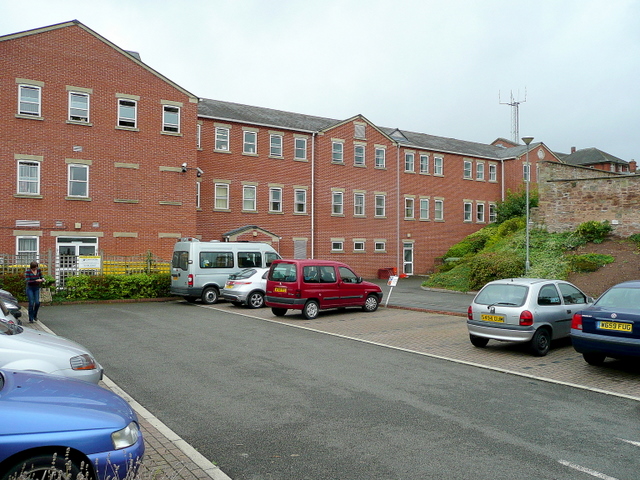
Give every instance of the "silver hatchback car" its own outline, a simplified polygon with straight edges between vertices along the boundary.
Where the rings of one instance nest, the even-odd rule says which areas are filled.
[[[245,305],[251,308],[260,308],[264,306],[264,296],[265,296],[268,268],[247,268],[235,274],[230,275],[221,293],[222,298],[232,302],[235,306]]]
[[[537,356],[547,355],[552,340],[568,337],[570,333],[572,316],[576,312],[589,306],[594,300],[586,295],[574,285],[566,281],[545,279],[516,278],[498,280],[487,283],[476,296],[468,309],[467,325],[471,343],[475,346],[481,348],[486,346],[489,340],[525,343],[529,342],[532,353]]]

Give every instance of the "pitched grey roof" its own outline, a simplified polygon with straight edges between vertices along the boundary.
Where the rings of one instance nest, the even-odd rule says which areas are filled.
[[[611,163],[615,164],[628,165],[628,162],[593,147],[591,148],[577,150],[576,152],[566,155],[566,154],[561,157],[563,162],[572,165],[583,166],[604,163]]]
[[[221,121],[231,121],[264,126],[310,132],[319,132],[327,129],[342,122],[341,120],[295,113],[272,109],[216,100],[200,98],[198,112],[201,117],[214,118]],[[508,148],[466,141],[391,128],[376,126],[380,131],[403,146],[410,148],[423,149],[437,152],[458,154],[497,160],[516,158],[526,152],[526,146],[522,145],[516,147]]]

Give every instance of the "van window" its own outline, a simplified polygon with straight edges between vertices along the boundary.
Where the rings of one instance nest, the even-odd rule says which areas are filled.
[[[296,271],[296,267],[294,264],[284,263],[280,263],[273,266],[272,270],[270,270],[270,279],[276,281],[294,282],[297,278]]]
[[[317,266],[304,266],[303,269],[303,281],[306,283],[320,283],[320,279],[319,270]]]
[[[356,274],[352,271],[349,269],[345,267],[339,267],[339,270],[340,276],[343,282],[348,283],[356,283],[358,282],[358,278]]]
[[[282,258],[277,254],[273,252],[265,252],[265,257],[266,267],[267,267],[271,266],[272,262],[277,259],[278,259]]]
[[[200,268],[234,268],[234,260],[232,252],[200,252]]]
[[[238,252],[238,266],[241,268],[245,268],[262,267],[262,256],[260,252]]]
[[[335,271],[333,266],[319,266],[320,283],[334,283],[336,280]]]
[[[187,251],[174,251],[172,259],[172,267],[181,269],[185,271],[188,269],[188,265],[189,255]]]

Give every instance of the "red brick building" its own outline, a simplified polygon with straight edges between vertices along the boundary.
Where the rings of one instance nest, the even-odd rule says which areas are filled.
[[[50,250],[75,255],[108,254],[131,255],[150,251],[168,260],[177,237],[194,235],[204,240],[242,240],[271,242],[284,257],[313,257],[345,261],[366,277],[374,277],[380,268],[394,267],[407,274],[426,274],[451,245],[493,220],[496,205],[508,190],[520,189],[526,170],[526,146],[503,141],[481,144],[374,125],[361,114],[348,119],[331,119],[195,97],[143,63],[135,53],[126,52],[77,21],[0,37],[0,95],[2,100],[0,157],[9,167],[1,180],[5,197],[0,252],[32,258]],[[542,143],[530,144],[531,180],[535,181],[537,160],[558,160]]]

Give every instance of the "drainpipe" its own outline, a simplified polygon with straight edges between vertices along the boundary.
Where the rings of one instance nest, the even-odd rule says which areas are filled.
[[[400,218],[401,213],[400,186],[400,166],[401,168],[400,159],[400,144],[396,142],[397,158],[397,170],[396,193],[397,199],[396,228],[396,239],[398,274],[399,275],[403,273],[403,260],[402,256],[403,252],[401,247]]]
[[[317,132],[312,132],[311,155],[311,196],[310,194],[311,200],[311,258],[315,258],[315,225],[316,221],[315,216],[315,144]]]
[[[501,201],[504,202],[505,198],[505,180],[504,163],[504,159],[500,159],[501,165]]]

